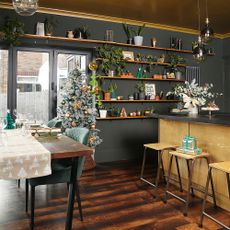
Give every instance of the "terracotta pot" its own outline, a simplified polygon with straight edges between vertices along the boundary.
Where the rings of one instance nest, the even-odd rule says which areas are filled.
[[[111,100],[111,93],[109,92],[104,92],[104,100]]]

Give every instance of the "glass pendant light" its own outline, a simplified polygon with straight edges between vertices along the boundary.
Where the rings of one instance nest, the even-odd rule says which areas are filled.
[[[203,29],[201,31],[202,40],[205,44],[206,43],[212,40],[212,39],[214,35],[214,30],[210,27],[208,15],[208,11],[207,0],[206,1],[206,14],[205,25]]]
[[[203,62],[206,58],[207,52],[203,43],[202,42],[201,36],[199,34],[198,38],[197,45],[198,46],[194,47],[193,52],[193,58],[198,62]],[[200,33],[200,2],[201,1],[197,0],[198,10],[198,30]]]
[[[15,10],[19,15],[24,16],[31,16],[35,13],[38,8],[38,0],[12,0],[13,6]]]
[[[207,52],[203,43],[202,42],[201,36],[198,37],[198,42],[196,47],[195,47],[193,51],[193,55],[194,59],[198,62],[202,62],[205,61],[205,60],[207,56]]]

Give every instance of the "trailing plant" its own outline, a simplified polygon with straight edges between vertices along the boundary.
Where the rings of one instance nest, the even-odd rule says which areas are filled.
[[[143,36],[144,29],[146,25],[146,24],[141,25],[143,26],[138,26],[137,30],[132,29],[132,31],[135,37],[136,36]]]
[[[18,18],[11,19],[8,17],[5,18],[5,23],[2,30],[1,37],[0,39],[3,40],[5,40],[8,44],[13,45],[19,45],[20,43],[20,38],[24,33],[24,24],[17,19]]]
[[[122,48],[118,48],[111,46],[105,45],[97,48],[97,57],[101,59],[100,69],[106,73],[107,75],[110,70],[115,70],[119,76],[120,75],[124,72],[124,70],[126,64],[124,59],[123,58]]]
[[[133,33],[133,32],[129,25],[128,25],[125,23],[121,24],[123,25],[123,28],[125,32],[128,39],[132,38],[133,36],[132,37]]]

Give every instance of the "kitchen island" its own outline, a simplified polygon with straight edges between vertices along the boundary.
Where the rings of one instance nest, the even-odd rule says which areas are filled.
[[[159,134],[158,132],[159,141],[166,142],[177,145],[181,145],[182,140],[185,135],[193,136],[197,138],[197,146],[205,152],[210,153],[210,162],[230,161],[230,114],[215,114],[211,116],[206,115],[186,116],[167,114],[153,114],[153,118],[158,119]],[[213,174],[217,203],[221,207],[229,211],[230,211],[230,201],[228,195],[228,188],[225,174],[214,170]],[[202,160],[200,164],[195,165],[193,180],[196,185],[201,188],[204,188],[207,177],[207,172],[208,170],[206,162]],[[183,184],[183,189],[186,189],[187,175],[187,166],[183,160],[179,162]],[[167,172],[168,164],[168,153],[163,156],[166,170]],[[174,177],[177,176],[174,164],[172,172]],[[196,196],[203,197],[203,196],[200,192],[196,192]]]

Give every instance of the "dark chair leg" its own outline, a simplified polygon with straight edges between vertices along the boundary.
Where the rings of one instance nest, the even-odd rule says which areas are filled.
[[[20,179],[18,179],[17,182],[18,188],[20,188]]]
[[[158,149],[158,161],[157,172],[155,184],[157,189],[159,183],[161,171],[161,157],[162,151],[159,151]]]
[[[79,188],[79,184],[77,179],[76,181],[76,195],[78,206],[80,217],[81,221],[83,221],[83,215],[81,203],[80,193]]]
[[[147,147],[144,148],[143,158],[141,170],[141,173],[140,178],[143,178],[144,169],[145,167],[146,155]]]
[[[190,177],[190,165],[189,160],[186,160],[187,167],[188,173],[188,177]],[[194,193],[193,187],[191,187],[191,190],[189,192],[191,191],[192,196],[194,197],[195,196]]]
[[[30,196],[31,202],[31,211],[30,216],[31,214],[30,219],[31,219],[30,228],[32,230],[34,229],[34,211],[35,197],[35,187],[33,186],[31,186],[31,198]]]
[[[165,185],[167,183],[166,178],[167,178],[165,173],[163,161],[163,154],[162,152],[161,158],[161,162],[163,177]]]
[[[25,210],[27,214],[28,211],[28,198],[29,186],[28,179],[26,179],[25,182],[25,193],[26,205]]]

